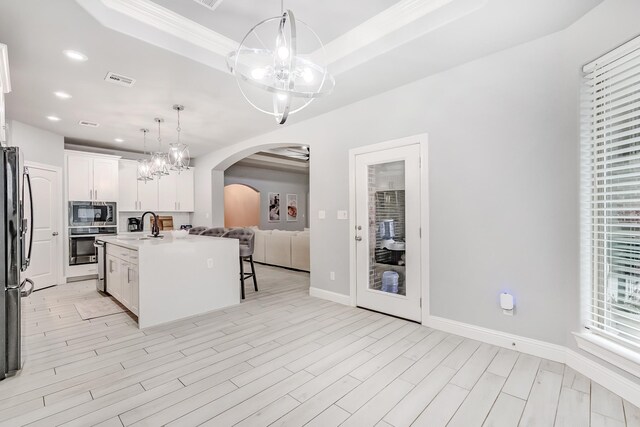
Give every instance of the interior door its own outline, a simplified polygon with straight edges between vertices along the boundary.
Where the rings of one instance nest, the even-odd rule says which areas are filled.
[[[420,197],[421,193],[420,170],[420,150],[418,144],[357,155],[355,162],[356,184],[356,301],[359,306],[410,320],[421,322],[421,290]]]
[[[34,206],[34,218],[33,235],[33,247],[28,276],[34,281],[34,289],[40,289],[58,284],[59,276],[59,270],[62,265],[61,253],[60,214],[59,200],[61,200],[60,190],[58,184],[59,180],[58,171],[27,164],[31,178]],[[30,213],[29,198],[25,199],[25,211],[27,215]]]

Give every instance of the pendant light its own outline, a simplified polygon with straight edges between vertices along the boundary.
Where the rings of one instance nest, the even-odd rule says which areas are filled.
[[[152,154],[152,174],[157,177],[160,178],[165,175],[169,175],[169,165],[168,156],[166,152],[162,152],[161,137],[161,123],[165,121],[160,118],[155,118],[154,120],[158,125],[158,151]]]
[[[168,152],[171,169],[179,172],[189,169],[190,160],[189,149],[188,145],[182,143],[180,139],[181,133],[180,116],[180,112],[184,110],[184,106],[175,104],[173,108],[177,113],[177,141],[169,145],[169,152]]]
[[[137,174],[137,179],[145,183],[154,179],[152,172],[152,163],[150,158],[146,157],[138,161]],[[146,136],[149,131],[148,129],[140,129],[141,132],[143,132],[144,146],[144,156],[147,156],[147,149]]]
[[[296,19],[291,10],[285,10],[281,1],[281,15],[266,19],[254,26],[245,36],[236,51],[229,54],[227,58],[227,65],[234,76],[245,99],[255,108],[274,117],[279,124],[284,124],[289,116],[308,106],[314,99],[330,93],[335,85],[335,79],[328,73],[325,48],[318,36],[305,22]]]

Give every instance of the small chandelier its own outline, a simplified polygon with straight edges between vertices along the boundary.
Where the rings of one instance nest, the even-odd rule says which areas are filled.
[[[188,145],[181,143],[180,137],[181,133],[180,118],[180,112],[184,110],[184,106],[175,104],[173,108],[177,113],[177,142],[169,144],[169,152],[168,152],[171,169],[179,172],[189,169],[190,160],[189,149]]]
[[[236,51],[229,54],[227,58],[227,64],[231,72],[235,76],[242,94],[249,103],[258,110],[275,117],[277,123],[284,124],[289,116],[303,109],[315,99],[331,92],[335,85],[335,80],[327,71],[326,53],[323,44],[315,32],[303,21],[296,20],[291,10],[285,10],[281,1],[281,15],[266,19],[254,26],[245,36]]]
[[[161,139],[161,124],[164,120],[160,118],[155,118],[154,120],[158,125],[158,151],[153,153],[151,160],[152,166],[151,170],[153,175],[159,178],[166,175],[169,175],[169,161],[167,153],[162,152]]]
[[[153,181],[154,177],[152,173],[152,162],[150,158],[145,158],[138,160],[137,173],[137,180],[144,182]],[[140,129],[141,132],[143,132],[144,146],[144,156],[147,156],[147,151],[146,136],[149,131],[148,129]]]

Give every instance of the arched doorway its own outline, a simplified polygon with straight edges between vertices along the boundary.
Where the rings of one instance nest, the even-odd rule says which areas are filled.
[[[229,184],[224,187],[224,226],[229,228],[234,227],[240,227],[259,226],[260,222],[260,192],[250,186],[242,184]]]

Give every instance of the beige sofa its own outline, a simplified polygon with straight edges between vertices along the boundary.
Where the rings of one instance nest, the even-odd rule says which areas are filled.
[[[301,231],[267,230],[262,230],[254,228],[256,234],[253,260],[257,262],[306,271],[310,271],[309,240],[309,230]]]

